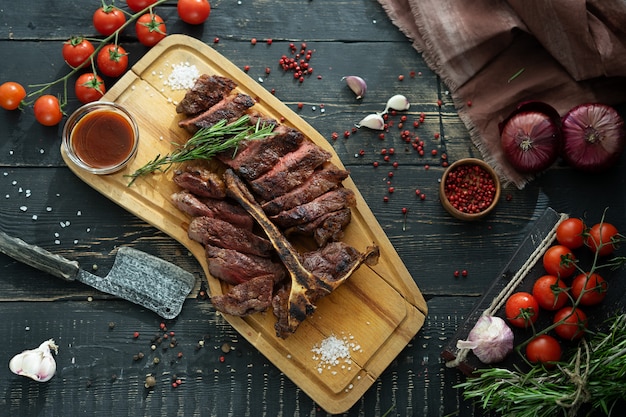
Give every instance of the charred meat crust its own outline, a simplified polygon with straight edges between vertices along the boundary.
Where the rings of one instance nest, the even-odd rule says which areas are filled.
[[[243,229],[252,230],[254,225],[254,220],[241,206],[231,201],[199,197],[188,191],[181,191],[171,195],[171,200],[178,209],[193,217],[204,216],[224,220]]]
[[[279,263],[275,262],[268,258],[242,253],[235,250],[222,248],[211,245],[205,245],[207,259],[209,264],[209,272],[214,276],[231,285],[238,285],[251,279],[262,275],[271,276],[274,282],[279,282],[286,277],[284,266]]]
[[[211,300],[215,308],[219,311],[229,314],[243,317],[258,312],[262,312],[267,310],[271,306],[274,284],[272,276],[263,275],[251,279],[248,281],[235,286],[226,293],[221,295],[212,296]]]
[[[184,97],[176,107],[177,113],[183,113],[189,116],[196,115],[211,108],[218,103],[234,89],[238,86],[234,81],[226,77],[214,75],[202,74],[196,81],[191,89],[186,93]]]
[[[207,128],[212,126],[222,120],[227,120],[228,123],[233,122],[245,114],[247,109],[253,106],[255,102],[250,96],[240,93],[229,95],[207,110],[195,116],[183,120],[179,122],[179,126],[193,133],[202,128]]]
[[[197,166],[187,166],[184,171],[176,171],[172,180],[182,188],[189,191],[197,196],[206,197],[217,199],[224,199],[226,196],[225,186],[221,176],[208,169]]]
[[[310,222],[328,213],[340,210],[349,207],[354,207],[356,204],[356,197],[353,191],[343,187],[341,187],[323,194],[311,201],[295,207],[291,209],[270,217],[271,220],[280,227],[285,228],[291,227]]]

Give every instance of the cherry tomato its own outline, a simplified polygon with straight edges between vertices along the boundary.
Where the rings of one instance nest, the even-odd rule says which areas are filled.
[[[138,18],[135,28],[138,39],[143,46],[151,47],[155,45],[166,36],[166,27],[162,18],[153,13],[147,13]]]
[[[197,25],[203,23],[209,16],[212,9],[208,0],[178,0],[177,9],[179,17],[186,23]]]
[[[563,322],[553,329],[561,339],[572,341],[578,339],[584,336],[588,321],[587,316],[581,309],[569,306],[563,308],[556,313],[554,317],[553,323]]]
[[[548,248],[543,257],[543,264],[544,268],[548,274],[562,278],[566,278],[572,275],[576,269],[576,263],[575,265],[576,258],[570,249],[562,245],[555,245]]]
[[[505,314],[508,321],[514,326],[524,328],[537,321],[539,314],[539,305],[533,296],[526,292],[518,292],[511,295],[507,301],[505,307]]]
[[[14,110],[18,108],[22,101],[26,96],[26,92],[23,86],[17,82],[13,82],[9,81],[4,83],[0,86],[0,107],[6,110]]]
[[[586,241],[586,245],[599,254],[599,256],[606,256],[611,254],[615,249],[614,239],[619,238],[617,228],[612,224],[604,222],[605,223],[596,224],[589,229]]]
[[[81,37],[73,37],[63,44],[62,51],[63,58],[70,67],[75,68],[83,67],[87,62],[94,51],[94,47],[91,42]]]
[[[52,95],[41,95],[35,102],[33,107],[36,120],[41,124],[45,126],[55,126],[60,122],[63,116],[58,98]]]
[[[106,5],[99,8],[94,12],[93,19],[93,24],[96,30],[104,36],[108,36],[112,34],[122,26],[127,21],[123,11],[111,5]]]
[[[573,279],[572,283],[571,292],[574,299],[577,300],[580,298],[579,304],[587,306],[597,305],[603,301],[607,294],[608,284],[598,273],[592,273],[591,275],[587,274],[580,274]],[[580,296],[584,289],[584,293],[581,298]]]
[[[84,73],[76,79],[75,88],[75,93],[80,102],[84,104],[99,100],[104,94],[106,90],[105,85],[101,77],[93,73]]]
[[[561,347],[558,341],[553,336],[545,335],[540,335],[531,340],[526,347],[526,356],[531,363],[540,363],[549,368],[551,368],[555,366],[554,362],[560,361],[562,353]]]
[[[102,74],[111,77],[117,77],[123,74],[126,70],[128,66],[128,55],[124,49],[124,48],[119,45],[112,44],[108,44],[100,50],[97,56],[97,64]]]
[[[541,308],[551,311],[559,310],[568,302],[567,287],[563,281],[557,277],[550,275],[544,275],[536,280],[532,290],[532,294]]]
[[[573,250],[583,246],[584,240],[585,224],[580,218],[568,218],[559,224],[556,231],[556,238],[559,244]]]
[[[127,0],[126,2],[130,10],[135,11],[133,12],[138,12],[142,10],[155,3],[158,0]]]

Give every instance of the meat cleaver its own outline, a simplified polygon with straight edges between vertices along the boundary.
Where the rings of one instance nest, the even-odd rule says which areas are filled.
[[[174,318],[181,312],[183,303],[195,284],[195,278],[192,274],[173,264],[141,251],[128,247],[120,247],[117,252],[113,266],[105,277],[98,276],[81,269],[76,261],[71,261],[37,246],[29,244],[20,239],[12,237],[0,231],[0,251],[14,259],[67,281],[79,281],[105,293],[111,294],[150,309],[166,319]]]

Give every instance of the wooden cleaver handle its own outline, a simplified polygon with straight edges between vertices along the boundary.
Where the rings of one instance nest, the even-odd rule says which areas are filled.
[[[75,261],[71,261],[58,255],[53,254],[42,248],[34,245],[31,245],[18,238],[11,237],[5,233],[0,231],[0,251],[16,260],[40,270],[65,280],[71,281],[75,279],[79,271],[79,264]]]

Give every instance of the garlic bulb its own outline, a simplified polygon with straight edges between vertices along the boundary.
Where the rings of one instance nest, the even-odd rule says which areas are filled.
[[[26,350],[12,358],[9,363],[10,370],[15,374],[25,376],[39,382],[45,382],[51,379],[54,375],[56,371],[56,363],[51,351],[51,349],[58,354],[58,347],[52,338],[42,343],[38,348],[30,350]]]
[[[367,85],[363,78],[356,76],[346,76],[341,79],[345,80],[350,89],[356,94],[356,99],[361,99],[365,94],[367,90]]]
[[[410,107],[410,103],[406,97],[402,95],[398,94],[393,96],[388,100],[383,114],[387,113],[391,109],[395,110],[400,111],[408,110]]]
[[[505,358],[513,349],[513,342],[514,336],[512,331],[503,319],[493,316],[482,316],[477,321],[474,327],[470,332],[468,336],[468,340],[461,340],[457,341],[457,348],[462,349],[471,349],[481,362],[487,364],[499,362]]]
[[[355,125],[358,129],[363,126],[371,129],[378,130],[384,130],[385,121],[380,114],[375,113],[373,114],[369,114],[358,123]]]

